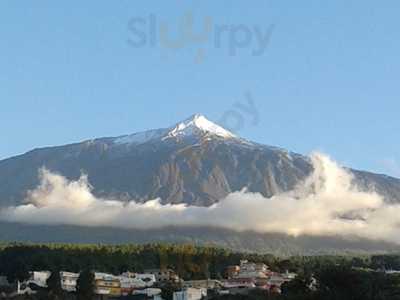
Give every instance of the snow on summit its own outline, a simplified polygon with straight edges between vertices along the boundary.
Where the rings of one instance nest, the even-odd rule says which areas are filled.
[[[142,144],[148,142],[152,140],[159,139],[165,134],[165,129],[159,129],[157,130],[150,130],[143,132],[141,132],[130,135],[120,137],[115,140],[114,143],[119,144]]]
[[[210,121],[202,115],[197,114],[183,121],[178,123],[174,128],[168,132],[168,137],[187,136],[195,135],[199,133],[204,133],[218,136],[224,138],[235,138],[236,136],[230,132]]]
[[[124,136],[117,138],[114,142],[117,144],[141,144],[155,140],[164,140],[172,138],[180,138],[202,136],[206,135],[229,139],[234,138],[238,138],[233,133],[210,121],[204,116],[200,114],[195,114],[189,118],[169,128],[152,130],[146,131]]]

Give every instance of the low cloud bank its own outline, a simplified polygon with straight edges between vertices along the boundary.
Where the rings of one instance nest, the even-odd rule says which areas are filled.
[[[147,229],[168,226],[210,226],[221,227],[239,231],[250,230],[264,233],[268,232],[283,233],[296,236],[304,234],[319,235],[356,235],[360,237],[400,242],[400,205],[390,205],[385,203],[383,197],[373,192],[362,192],[352,185],[352,175],[328,157],[315,152],[311,157],[315,169],[313,174],[292,191],[280,194],[270,198],[265,198],[261,194],[242,191],[232,193],[218,203],[210,207],[192,207],[184,205],[162,205],[159,198],[144,203],[120,201],[116,199],[104,199],[96,198],[86,176],[82,176],[78,181],[69,181],[62,176],[45,170],[40,171],[41,183],[37,188],[29,193],[26,204],[5,209],[0,212],[0,220],[5,221],[38,224],[56,224],[94,226],[109,226],[123,228]]]

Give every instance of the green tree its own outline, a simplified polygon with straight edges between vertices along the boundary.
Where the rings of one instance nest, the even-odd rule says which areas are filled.
[[[49,299],[54,300],[62,299],[63,293],[61,282],[60,272],[57,270],[55,270],[51,272],[51,274],[46,283],[47,283],[49,295]]]
[[[89,270],[85,270],[81,272],[77,282],[77,299],[80,300],[90,300],[94,298],[95,281],[95,277],[93,272]]]
[[[23,282],[29,279],[30,277],[29,270],[27,266],[24,262],[20,261],[16,261],[16,263],[6,270],[5,274],[7,277],[8,282],[14,283],[18,281]]]
[[[310,288],[312,284],[312,278],[310,274],[302,273],[304,274],[299,274],[295,279],[289,282],[284,283],[281,288],[282,290],[282,294],[286,297],[283,299],[298,299],[296,300],[305,299],[313,299],[312,296],[313,292]]]
[[[169,282],[168,282],[162,286],[162,293],[161,295],[162,299],[167,300],[172,300],[173,298],[173,294],[178,291],[182,289],[181,288],[180,284]]]

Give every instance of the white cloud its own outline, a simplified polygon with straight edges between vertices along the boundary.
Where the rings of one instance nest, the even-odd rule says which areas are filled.
[[[191,207],[183,205],[161,205],[159,198],[142,204],[134,201],[125,202],[114,199],[99,199],[94,196],[86,176],[82,176],[80,180],[71,182],[62,176],[44,170],[40,171],[41,185],[31,192],[26,200],[28,204],[7,208],[0,212],[0,220],[38,224],[62,224],[92,226],[108,226],[124,228],[157,228],[167,226],[217,226],[240,231],[245,230],[252,230],[260,232],[276,232],[294,235],[308,234],[317,235],[356,235],[361,237],[383,239],[400,242],[399,218],[400,214],[400,206],[386,204],[381,196],[373,192],[368,193],[359,191],[351,184],[352,176],[326,156],[316,153],[311,156],[316,171],[293,191],[266,198],[260,194],[241,191],[230,194],[212,207]]]

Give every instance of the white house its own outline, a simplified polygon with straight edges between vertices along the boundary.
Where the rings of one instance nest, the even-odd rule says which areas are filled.
[[[40,287],[45,288],[47,287],[47,281],[51,274],[51,272],[49,271],[32,271],[34,272],[30,272],[30,278],[27,282],[35,284]]]
[[[140,274],[136,273],[126,272],[117,277],[120,279],[122,287],[125,288],[142,288],[151,287],[156,283],[156,279],[155,275],[151,274]]]
[[[204,297],[207,297],[207,290],[205,289],[198,289],[192,288],[188,288],[182,291],[176,292],[175,292],[173,296],[173,300],[200,300]]]
[[[61,283],[62,289],[68,292],[74,292],[76,291],[77,281],[79,277],[80,274],[78,273],[67,272],[61,271],[63,272],[60,272]]]

